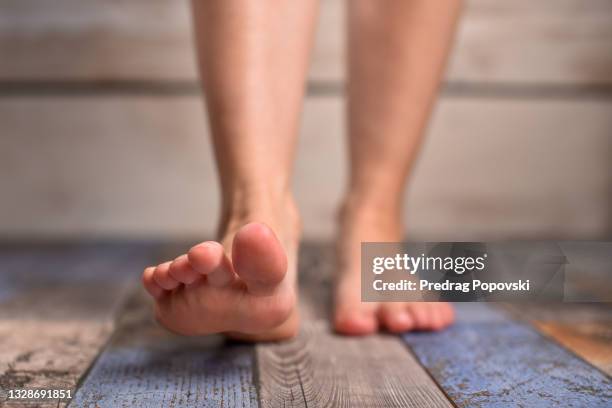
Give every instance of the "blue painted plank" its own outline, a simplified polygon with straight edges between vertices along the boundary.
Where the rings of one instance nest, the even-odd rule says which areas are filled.
[[[144,267],[154,259],[154,255],[157,250],[157,245],[132,243],[118,244],[94,244],[48,245],[0,246],[0,300],[7,300],[25,291],[29,291],[41,288],[50,288],[71,286],[105,284],[111,283],[118,284],[136,280]]]
[[[0,321],[15,327],[15,338],[19,333],[19,320],[27,321],[39,320],[46,324],[81,319],[89,324],[95,322],[106,325],[109,321],[131,287],[137,282],[143,268],[156,260],[159,245],[150,243],[133,243],[105,244],[89,243],[87,244],[44,244],[18,245],[0,244]]]
[[[420,361],[430,372],[443,389],[459,407],[557,407],[612,407],[612,383],[609,377],[555,343],[544,337],[531,327],[513,320],[503,313],[483,303],[456,304],[458,318],[455,325],[441,333],[409,333],[402,336]]]
[[[22,318],[31,317],[47,319],[55,318],[62,319],[85,317],[92,319],[101,315],[108,316],[121,300],[127,288],[136,283],[143,268],[154,261],[158,245],[130,243],[126,244],[93,244],[86,244],[0,247],[0,318],[16,316]]]
[[[257,394],[253,381],[254,369],[254,350],[252,346],[242,345],[208,347],[193,345],[187,346],[164,335],[160,332],[155,334],[149,332],[149,339],[136,345],[113,345],[101,355],[75,396],[70,407],[102,407],[106,408],[121,407],[145,408],[154,407],[192,408],[199,407],[258,407]]]

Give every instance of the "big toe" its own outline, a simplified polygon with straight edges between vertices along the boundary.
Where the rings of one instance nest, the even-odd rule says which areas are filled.
[[[268,295],[274,292],[286,275],[288,265],[285,250],[271,228],[264,224],[254,222],[243,226],[235,235],[232,248],[232,261],[235,271],[245,283],[249,292],[255,295]]]
[[[378,321],[376,315],[378,304],[371,302],[361,302],[360,293],[358,290],[353,290],[356,283],[348,280],[344,280],[339,283],[336,289],[335,307],[334,314],[334,327],[337,332],[349,335],[365,335],[373,333],[378,330]]]

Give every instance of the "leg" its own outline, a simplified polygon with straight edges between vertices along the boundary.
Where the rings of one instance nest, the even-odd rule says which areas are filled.
[[[248,340],[272,340],[294,336],[298,327],[296,304],[296,260],[299,235],[299,219],[289,186],[305,76],[316,11],[316,3],[311,0],[296,2],[286,0],[273,2],[234,0],[192,1],[201,72],[222,192],[222,208],[218,242],[203,242],[173,261],[145,270],[142,282],[155,299],[158,320],[169,329],[182,334],[203,334],[223,332]]]
[[[405,303],[376,304],[360,302],[360,241],[399,241],[403,238],[402,207],[404,187],[434,100],[460,8],[460,1],[416,0],[403,1],[387,0],[349,0],[349,48],[348,125],[350,148],[350,183],[342,208],[338,253],[339,265],[336,293],[335,326],[338,331],[349,334],[364,334],[374,332],[380,325],[392,331],[441,328],[452,321],[452,310],[447,304]]]

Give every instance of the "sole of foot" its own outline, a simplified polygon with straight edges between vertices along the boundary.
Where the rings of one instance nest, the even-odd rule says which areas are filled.
[[[296,300],[295,267],[295,259],[288,259],[287,249],[269,226],[263,223],[251,222],[243,225],[231,234],[225,234],[224,245],[214,241],[200,243],[176,259],[144,270],[142,280],[144,287],[155,300],[155,312],[158,322],[169,330],[182,335],[201,335],[222,333],[232,338],[247,341],[272,341],[292,338],[297,334],[299,323]],[[294,249],[289,249],[290,257],[294,257]]]

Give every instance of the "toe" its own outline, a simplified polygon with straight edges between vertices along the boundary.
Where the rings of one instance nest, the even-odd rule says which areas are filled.
[[[451,304],[447,303],[438,303],[437,305],[441,323],[439,329],[447,327],[454,322],[455,315],[454,313],[454,309]]]
[[[360,276],[350,274],[342,275],[342,276],[336,284],[335,293],[334,327],[337,332],[348,335],[365,335],[375,333],[378,329],[378,321],[377,314],[380,304],[375,302],[362,302],[360,288]]]
[[[441,303],[435,302],[431,303],[427,302],[416,302],[407,304],[406,308],[414,319],[416,329],[423,330],[440,330],[447,326],[452,322],[454,314],[451,306],[445,303]]]
[[[277,287],[283,280],[287,271],[287,258],[283,248],[273,231],[263,223],[251,223],[242,227],[235,235],[232,248],[232,258],[234,270],[246,284],[249,293],[256,295],[268,295],[274,292]]]
[[[334,315],[334,327],[337,332],[348,335],[365,335],[375,333],[378,329],[378,322],[376,316],[376,304],[358,302],[353,304],[343,304],[337,305]]]
[[[425,302],[415,302],[407,305],[407,309],[412,317],[414,322],[414,328],[421,330],[427,330],[431,328],[431,313],[429,305]]]
[[[156,267],[153,273],[153,280],[162,288],[166,290],[172,290],[178,287],[180,283],[169,275],[169,270],[171,262],[166,262],[161,264]]]
[[[399,333],[411,330],[414,326],[414,320],[404,304],[400,303],[388,303],[382,305],[380,309],[379,314],[382,323],[387,330],[393,333]]]
[[[429,309],[429,323],[427,329],[434,330],[440,330],[448,326],[452,321],[454,316],[452,307],[448,303],[436,302],[434,303],[428,303],[427,306]]]
[[[455,311],[454,307],[450,304],[447,303],[446,306],[446,311],[445,315],[447,320],[447,324],[451,324],[454,323],[455,319]]]
[[[160,298],[164,294],[164,289],[159,286],[153,279],[153,274],[156,268],[154,267],[149,267],[144,270],[142,277],[142,282],[144,287],[151,296],[156,299]]]
[[[445,321],[443,313],[443,310],[438,303],[433,303],[429,305],[430,311],[430,318],[429,329],[434,330],[438,330],[442,329],[445,325]]]
[[[189,262],[187,254],[184,254],[175,259],[170,265],[169,270],[169,274],[172,278],[181,283],[186,284],[190,284],[196,281],[196,280],[202,276],[192,268]]]
[[[212,241],[208,241],[197,245],[190,249],[188,253],[188,259],[191,266],[195,271],[202,275],[206,275],[210,285],[217,287],[225,286],[234,281],[235,275],[230,261],[225,252],[223,247],[220,243]]]

